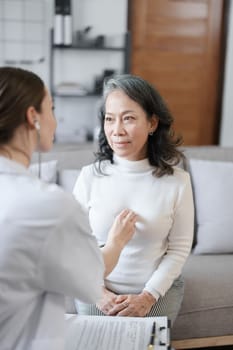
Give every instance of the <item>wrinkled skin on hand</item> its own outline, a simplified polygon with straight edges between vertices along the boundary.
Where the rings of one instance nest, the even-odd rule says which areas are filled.
[[[121,295],[117,295],[103,287],[103,293],[101,301],[96,306],[105,314],[111,316],[124,316],[139,317],[143,317],[147,315],[150,311],[154,303],[156,303],[156,299],[149,293],[145,291],[137,295],[131,294]]]

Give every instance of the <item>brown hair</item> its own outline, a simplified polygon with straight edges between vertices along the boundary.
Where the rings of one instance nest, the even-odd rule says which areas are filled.
[[[43,82],[35,73],[20,68],[10,67],[0,67],[0,144],[4,144],[10,141],[12,138],[16,129],[22,124],[26,123],[26,112],[29,107],[32,106],[40,113],[41,104],[45,94],[45,87]]]

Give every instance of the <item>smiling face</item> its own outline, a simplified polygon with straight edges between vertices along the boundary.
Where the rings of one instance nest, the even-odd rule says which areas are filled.
[[[147,157],[147,149],[148,135],[150,132],[154,132],[157,126],[157,118],[154,116],[148,120],[146,113],[140,105],[129,97],[121,90],[115,90],[109,94],[106,100],[105,107],[104,131],[109,145],[116,155],[131,161],[140,160]]]

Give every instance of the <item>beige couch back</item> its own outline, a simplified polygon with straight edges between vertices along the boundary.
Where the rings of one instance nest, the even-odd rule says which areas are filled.
[[[81,169],[82,166],[89,164],[94,160],[94,153],[96,150],[96,145],[92,143],[88,143],[84,144],[55,144],[51,151],[42,155],[42,161],[58,160],[58,170],[67,169]],[[233,161],[233,147],[206,146],[191,146],[182,148],[187,158],[204,159],[224,161]],[[35,153],[33,157],[33,162],[37,162],[38,157]]]

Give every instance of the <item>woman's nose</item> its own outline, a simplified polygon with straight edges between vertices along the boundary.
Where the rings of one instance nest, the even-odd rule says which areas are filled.
[[[117,135],[124,133],[124,131],[123,124],[119,121],[117,121],[114,123],[113,132],[116,136]]]

